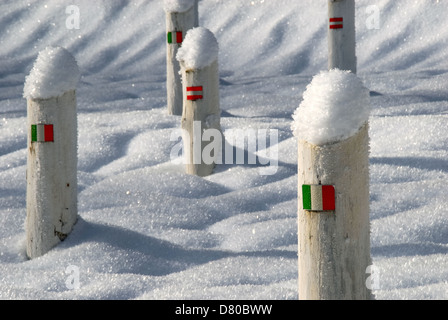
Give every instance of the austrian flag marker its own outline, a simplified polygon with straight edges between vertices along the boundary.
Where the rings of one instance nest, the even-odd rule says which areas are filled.
[[[36,125],[32,125],[31,128],[31,141],[34,142],[54,142],[54,140],[53,125],[49,124],[38,124]]]
[[[343,17],[338,17],[334,18],[330,18],[329,20],[330,24],[329,25],[330,29],[343,29]]]
[[[328,185],[303,185],[302,189],[303,209],[310,211],[335,211],[335,190],[334,186]]]
[[[188,87],[186,88],[187,94],[187,100],[192,101],[200,100],[203,99],[203,86],[191,86],[193,87]]]

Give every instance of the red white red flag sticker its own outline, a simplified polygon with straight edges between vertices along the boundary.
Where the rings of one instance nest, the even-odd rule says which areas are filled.
[[[329,25],[330,29],[342,29],[343,27],[343,17],[338,17],[334,18],[330,18],[329,22],[331,23]]]
[[[191,87],[187,87],[187,100],[192,101],[200,100],[203,99],[203,86],[193,86]]]

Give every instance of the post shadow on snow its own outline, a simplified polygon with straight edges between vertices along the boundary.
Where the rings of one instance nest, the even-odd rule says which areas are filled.
[[[370,164],[382,164],[395,166],[402,167],[411,167],[423,170],[438,171],[448,172],[448,160],[431,158],[419,157],[370,157]]]
[[[405,94],[388,94],[387,97],[389,105],[382,105],[381,108],[388,107],[393,107],[400,106],[413,105],[425,103],[429,103],[444,102],[448,101],[448,95],[444,92],[438,94],[433,92],[425,91],[415,91]],[[413,109],[412,113],[406,113],[402,115],[417,115],[436,114],[440,114],[436,110],[430,109],[429,111],[425,108],[414,110]]]
[[[4,200],[11,203],[11,207],[7,206],[4,207],[15,208],[26,208],[26,190],[19,189],[15,188],[10,189],[0,188],[0,203]]]
[[[140,106],[136,106],[135,100],[136,101],[140,102],[141,97],[139,93],[126,83],[115,82],[113,86],[109,85],[109,87],[102,87],[98,90],[90,90],[89,86],[94,86],[82,80],[80,85],[78,86],[77,90],[79,98],[78,97],[77,106],[78,114],[99,113],[104,112],[104,106],[106,103],[108,112],[147,111],[149,107],[145,104],[141,104]],[[151,109],[155,108],[152,104]],[[95,86],[100,87],[100,84]]]
[[[196,265],[200,265],[225,258],[242,256],[253,257],[280,257],[288,259],[297,259],[296,253],[288,251],[274,250],[241,253],[216,250],[182,248],[181,246],[127,229],[118,226],[101,224],[85,220],[79,217],[72,233],[58,246],[60,250],[66,250],[86,242],[95,242],[108,244],[114,250],[124,250],[127,256],[122,259],[134,262],[120,266],[117,265],[112,272],[119,273],[131,273],[156,276],[161,276],[182,271]],[[114,258],[114,263],[119,264],[120,259]]]
[[[22,135],[18,137],[17,136],[16,140],[9,142],[3,142],[0,146],[0,157],[8,154],[16,152],[23,149],[27,144],[27,137],[26,135]],[[24,163],[27,160],[23,160]]]
[[[148,111],[166,108],[166,96],[160,94],[165,91],[164,77],[156,75],[151,75],[136,77],[131,77],[127,74],[123,74],[118,73],[96,74],[87,74],[82,76],[77,88],[78,99],[77,104],[77,109],[79,113],[93,113],[104,112],[104,105],[107,104],[107,111],[112,112]]]
[[[233,85],[233,83],[220,77],[219,80],[219,85],[222,86],[228,86]]]
[[[288,54],[288,58],[286,58],[281,67],[282,74],[286,75],[290,75],[301,74],[305,72],[307,68],[311,67],[311,57],[313,57],[312,51],[315,45],[316,39],[320,39],[322,34],[324,34],[327,26],[323,24],[320,28],[314,32],[312,36],[308,38],[306,42],[300,47],[300,51]],[[282,36],[287,34],[288,25],[284,25],[285,32],[279,32]],[[280,52],[285,49],[283,47],[279,48]]]
[[[438,254],[448,254],[448,247],[442,244],[428,243],[403,243],[401,244],[387,245],[375,247],[371,247],[371,252],[374,257],[385,257],[392,258],[401,257],[405,257],[424,256]]]
[[[225,110],[222,110],[221,113],[221,117],[236,118],[236,116]]]
[[[273,75],[255,76],[247,78],[243,76],[226,79],[221,79],[220,83],[221,87],[221,103],[222,117],[226,117],[226,113],[233,117],[241,119],[259,119],[263,122],[267,122],[271,119],[279,119],[292,121],[292,115],[291,106],[298,106],[302,97],[303,91],[312,79],[312,76],[300,72],[297,66],[304,63],[303,59],[298,59],[303,52],[295,54],[288,54],[283,65],[288,72],[281,72],[281,75]]]
[[[78,170],[89,172],[94,172],[98,170],[104,166],[126,155],[127,148],[133,138],[135,137],[136,133],[131,131],[123,133],[115,133],[107,135],[103,135],[101,138],[103,139],[102,144],[104,146],[109,146],[110,148],[109,152],[103,152],[94,159],[89,161],[84,162],[78,160]]]

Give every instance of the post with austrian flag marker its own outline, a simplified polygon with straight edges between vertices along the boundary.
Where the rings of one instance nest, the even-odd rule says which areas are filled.
[[[343,70],[348,70],[354,73],[358,72],[357,71],[356,44],[355,17],[355,0],[328,0],[328,15],[329,19],[328,24],[328,48],[329,54],[328,67],[330,70],[336,68]]]
[[[27,256],[32,259],[43,255],[68,236],[77,220],[77,131],[76,86],[80,76],[76,60],[63,48],[53,48],[49,47],[40,52],[33,68],[25,83],[24,96],[27,100],[27,129],[28,133],[27,154],[27,168],[26,177],[27,181],[26,200],[27,215],[25,224],[27,239]]]
[[[187,101],[193,101],[202,100],[203,98],[203,86],[190,86],[186,87],[186,97]]]
[[[179,49],[188,30],[198,26],[198,0],[171,1],[165,0],[164,3],[164,7],[166,15],[166,20],[167,64],[167,78],[166,82],[167,90],[167,104],[168,114],[182,116],[182,86],[180,72],[180,66],[176,56]]]
[[[304,99],[294,115],[293,129],[298,141],[298,290],[300,300],[371,300],[371,291],[366,286],[366,268],[372,264],[370,256],[369,177],[369,146],[368,127],[370,98],[368,89],[364,87],[358,77],[351,72],[334,69],[317,75],[304,93]]]
[[[186,36],[177,56],[180,62],[183,86],[184,90],[183,109],[181,124],[183,134],[184,158],[186,166],[186,172],[193,175],[206,176],[212,174],[214,168],[221,160],[223,140],[220,123],[219,79],[218,60],[218,43],[213,33],[205,28],[200,27],[189,30]]]

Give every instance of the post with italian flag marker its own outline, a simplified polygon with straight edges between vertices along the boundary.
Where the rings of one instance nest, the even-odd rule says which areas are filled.
[[[49,47],[39,53],[32,70],[26,80],[24,90],[24,96],[27,100],[27,126],[28,130],[27,149],[27,167],[26,176],[27,180],[26,201],[27,215],[26,219],[27,255],[30,259],[42,256],[68,236],[77,220],[77,135],[76,86],[80,76],[76,61],[70,53],[61,47]]]
[[[352,72],[335,69],[321,73],[314,78],[304,94],[304,99],[294,115],[293,129],[298,141],[298,285],[299,300],[367,300],[372,298],[370,289],[366,285],[366,270],[371,265],[370,250],[369,181],[369,144],[368,127],[370,99],[369,92]]]
[[[177,57],[180,62],[183,86],[183,110],[181,124],[183,135],[184,156],[186,167],[186,172],[193,175],[206,176],[212,174],[214,167],[222,160],[221,155],[224,138],[221,131],[220,118],[221,113],[219,95],[218,43],[213,33],[205,28],[199,27],[189,30],[179,51]]]
[[[329,70],[336,68],[343,70],[349,70],[354,73],[357,73],[356,43],[355,18],[355,0],[328,0],[328,50],[329,54],[328,61],[328,66]]]
[[[198,0],[164,0],[164,6],[166,18],[166,32],[167,54],[166,63],[167,61],[167,77],[166,81],[167,91],[167,104],[168,114],[182,116],[182,104],[183,100],[182,91],[182,86],[180,72],[180,66],[176,56],[179,49],[188,30],[198,26]]]

